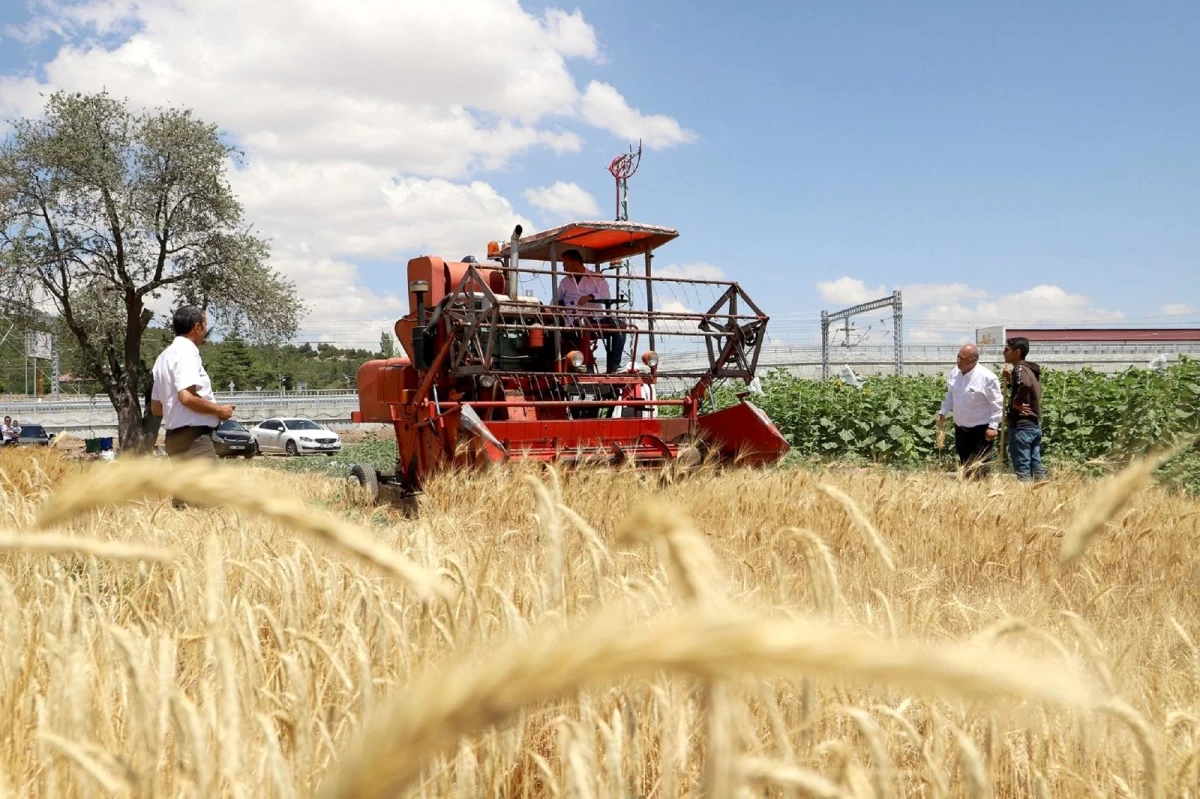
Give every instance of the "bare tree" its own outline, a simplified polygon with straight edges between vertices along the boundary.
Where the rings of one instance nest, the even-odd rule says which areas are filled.
[[[196,118],[190,110],[172,108],[138,111],[104,93],[87,95],[58,92],[48,98],[43,119],[21,119],[0,146],[0,280],[34,299],[51,303],[80,347],[89,372],[103,386],[118,414],[120,447],[141,452],[152,445],[157,426],[143,405],[150,377],[142,351],[143,334],[154,316],[147,304],[166,296],[205,307],[212,323],[250,331],[254,342],[283,341],[293,336],[303,309],[293,285],[268,267],[269,245],[244,221],[242,208],[225,175],[238,152],[222,141],[216,126]]]

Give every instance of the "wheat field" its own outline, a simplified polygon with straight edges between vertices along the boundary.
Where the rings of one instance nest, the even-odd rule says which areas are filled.
[[[75,464],[54,452],[0,452],[0,713],[9,731],[0,742],[0,796],[466,797],[887,796],[1200,796],[1200,626],[1195,549],[1200,504],[1146,485],[1152,462],[1104,483],[1065,478],[1030,488],[1004,479],[962,484],[949,475],[842,470],[709,471],[677,476],[597,469],[565,474],[531,468],[444,477],[431,486],[415,518],[368,505],[350,483],[243,464],[177,467],[160,461]]]

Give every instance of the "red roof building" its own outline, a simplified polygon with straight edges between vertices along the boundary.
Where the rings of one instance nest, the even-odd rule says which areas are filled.
[[[1102,343],[1127,344],[1200,342],[1200,328],[1061,328],[1033,329],[1006,328],[1005,337],[1025,337],[1032,343]]]

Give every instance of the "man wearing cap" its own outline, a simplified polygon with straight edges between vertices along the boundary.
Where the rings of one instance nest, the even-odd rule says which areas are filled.
[[[942,429],[946,415],[953,415],[955,426],[955,444],[960,463],[966,469],[968,476],[983,477],[988,473],[988,460],[994,447],[1003,410],[1003,397],[998,377],[987,368],[978,364],[979,354],[976,345],[966,344],[959,351],[955,368],[949,375],[947,392],[936,420],[937,429]]]
[[[611,316],[602,315],[603,307],[594,301],[611,299],[607,282],[599,273],[586,269],[579,250],[571,249],[561,254],[566,276],[560,281],[556,300],[557,304],[582,309],[579,315],[599,326],[605,345],[607,356],[606,372],[614,373],[619,370],[626,338],[619,322]]]

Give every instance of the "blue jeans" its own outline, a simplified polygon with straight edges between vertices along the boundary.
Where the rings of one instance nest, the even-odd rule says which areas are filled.
[[[1042,439],[1042,432],[1039,426],[1023,426],[1010,428],[1009,433],[1009,452],[1011,464],[1018,478],[1022,480],[1036,479],[1040,480],[1045,478],[1045,473],[1041,458],[1040,448]]]

